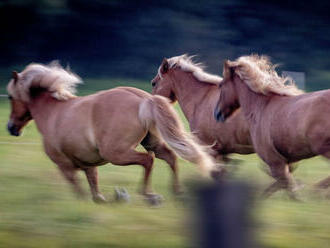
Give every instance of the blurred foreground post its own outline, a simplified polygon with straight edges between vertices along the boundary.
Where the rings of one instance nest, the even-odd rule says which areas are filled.
[[[197,234],[197,247],[208,248],[256,248],[252,233],[253,224],[250,219],[250,211],[252,206],[253,196],[251,188],[246,183],[230,182],[223,182],[215,184],[199,186],[196,190],[197,198],[196,220]]]

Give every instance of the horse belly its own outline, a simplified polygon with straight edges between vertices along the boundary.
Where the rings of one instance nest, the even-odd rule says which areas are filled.
[[[90,157],[73,157],[74,162],[76,166],[82,168],[86,168],[94,166],[100,166],[105,164],[109,162],[105,160],[99,156],[98,157],[94,157],[88,156]]]
[[[317,154],[315,154],[307,147],[302,147],[302,148],[294,152],[288,154],[288,160],[290,163],[298,161],[304,159],[310,158],[315,156]]]
[[[309,145],[308,143],[302,141],[300,142],[292,143],[288,142],[287,144],[275,144],[276,149],[280,154],[286,158],[289,163],[295,162],[304,159],[310,158],[316,155],[312,150]]]
[[[92,144],[88,138],[82,135],[79,137],[72,137],[64,143],[62,143],[62,151],[75,162],[76,166],[82,167],[83,165],[86,166],[93,166],[98,165],[104,163],[104,161],[100,155],[97,147],[93,144]]]
[[[81,148],[75,152],[72,153],[71,157],[74,161],[76,166],[81,167],[86,167],[102,165],[106,163],[107,163],[99,154],[98,150],[96,148],[92,149],[81,149]]]

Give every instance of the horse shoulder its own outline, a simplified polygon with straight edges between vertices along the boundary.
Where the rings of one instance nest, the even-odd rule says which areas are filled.
[[[318,137],[317,140],[322,140],[325,138],[329,138],[325,130],[329,130],[330,126],[330,90],[315,92],[310,100],[306,105],[305,114],[307,118],[306,123],[306,135],[309,137]]]
[[[201,136],[205,137],[205,139],[212,140],[210,139],[215,140],[219,133],[220,132],[222,131],[221,128],[224,124],[217,123],[214,119],[213,115],[213,111],[216,101],[216,100],[208,96],[209,97],[204,97],[204,99],[200,102],[199,102],[194,111],[192,116],[193,117],[188,120],[191,131],[195,132],[199,132]]]

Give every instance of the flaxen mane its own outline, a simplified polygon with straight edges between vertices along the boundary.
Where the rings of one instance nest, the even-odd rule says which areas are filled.
[[[273,65],[270,61],[268,57],[255,55],[251,55],[249,56],[243,56],[232,62],[230,60],[228,63],[230,67],[234,67],[236,73],[248,86],[252,90],[257,93],[260,93],[266,95],[272,93],[289,96],[299,95],[303,93],[303,91],[297,88],[292,79],[287,77],[283,77],[279,76],[275,70],[276,65]]]
[[[40,88],[45,89],[52,93],[53,97],[59,100],[67,100],[75,97],[75,88],[77,84],[82,83],[81,79],[77,75],[73,73],[68,69],[62,68],[60,64],[55,61],[47,65],[37,64],[33,63],[28,65],[22,72],[18,74],[18,79],[16,82],[12,79],[9,83],[7,89],[9,94],[13,97],[21,100],[27,102],[30,100],[30,95],[31,89],[35,88]]]
[[[168,59],[169,67],[169,68],[173,68],[178,67],[184,71],[188,72],[192,72],[192,73],[196,79],[202,82],[214,84],[218,85],[222,80],[222,78],[218,76],[210,74],[205,72],[203,67],[201,63],[196,63],[192,60],[194,56],[189,56],[186,54],[183,55],[174,57]],[[160,71],[159,70],[159,75],[161,75]]]

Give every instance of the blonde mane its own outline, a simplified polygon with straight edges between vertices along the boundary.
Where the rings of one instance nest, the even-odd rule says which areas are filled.
[[[243,56],[232,62],[229,61],[229,66],[234,68],[236,74],[240,77],[243,82],[245,82],[252,91],[266,95],[270,93],[287,96],[293,96],[302,94],[304,92],[302,90],[298,89],[294,82],[291,78],[287,77],[283,77],[279,76],[275,70],[276,66],[271,63],[268,57],[255,55],[251,55],[249,56]]]
[[[203,65],[200,63],[196,63],[192,60],[194,56],[189,56],[186,54],[183,55],[174,57],[168,59],[169,67],[170,68],[175,68],[177,67],[187,72],[191,72],[196,79],[202,82],[219,85],[218,84],[222,81],[222,78],[218,76],[210,74],[205,72],[204,69]],[[159,70],[159,75],[161,75],[160,71]]]
[[[13,97],[21,100],[26,102],[30,101],[31,95],[30,96],[31,89],[35,88],[39,88],[44,89],[52,93],[52,95],[55,99],[62,100],[67,100],[76,97],[74,94],[76,85],[83,82],[82,81],[79,76],[73,73],[68,69],[63,69],[58,62],[54,61],[47,65],[37,64],[33,63],[28,65],[22,72],[18,74],[18,80],[15,82],[13,78],[8,84],[7,89],[8,93]]]

